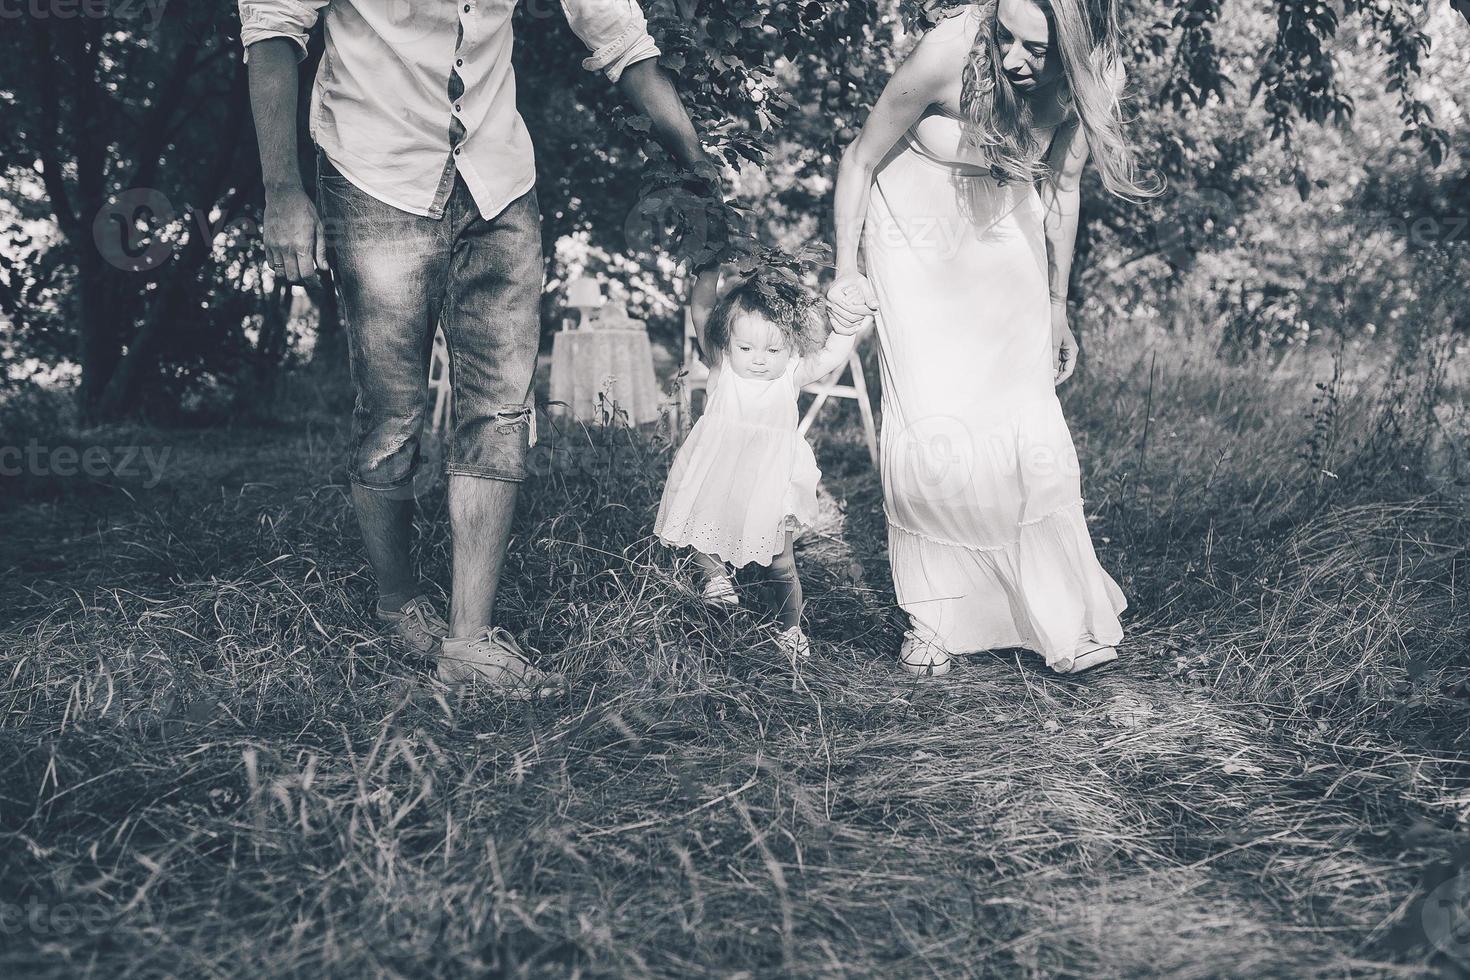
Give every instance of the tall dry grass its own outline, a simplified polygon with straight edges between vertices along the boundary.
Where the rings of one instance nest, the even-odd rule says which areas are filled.
[[[575,679],[567,699],[538,705],[422,694],[419,664],[389,650],[363,613],[370,590],[340,474],[341,429],[328,404],[291,421],[224,432],[126,434],[172,443],[174,465],[156,490],[31,478],[5,503],[3,725],[0,729],[0,973],[10,976],[1110,976],[1405,976],[1467,968],[1470,959],[1434,902],[1470,863],[1464,732],[1470,693],[1465,582],[1470,521],[1454,483],[1429,472],[1442,444],[1419,437],[1426,418],[1387,368],[1352,350],[1224,367],[1193,342],[1133,327],[1090,343],[1086,373],[1068,395],[1099,553],[1131,599],[1123,661],[1110,672],[1067,680],[1015,650],[972,659],[948,678],[916,684],[893,669],[900,627],[883,556],[882,496],[852,420],[837,408],[818,437],[826,521],[799,549],[817,658],[793,676],[754,613],[712,620],[695,600],[688,571],[648,537],[668,448],[629,432],[562,432],[555,472],[529,489],[517,521],[502,615]],[[444,583],[446,536],[442,491],[423,499],[425,574]]]

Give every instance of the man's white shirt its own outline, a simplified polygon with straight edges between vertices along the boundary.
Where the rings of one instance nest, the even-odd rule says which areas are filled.
[[[295,42],[304,58],[308,34],[319,18],[325,16],[325,52],[314,83],[310,109],[310,136],[343,177],[374,198],[410,214],[440,218],[454,170],[462,175],[482,216],[489,220],[535,185],[533,142],[516,107],[516,82],[511,61],[513,42],[511,19],[516,0],[238,0],[246,59],[251,45],[268,38],[283,37]],[[636,0],[560,0],[571,27],[593,53],[582,64],[616,82],[626,66],[661,53],[648,33],[645,15]],[[464,93],[451,100],[451,76],[457,73]]]

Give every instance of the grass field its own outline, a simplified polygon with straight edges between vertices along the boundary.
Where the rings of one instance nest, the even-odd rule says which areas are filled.
[[[1091,342],[1086,370],[1067,393],[1098,553],[1131,600],[1120,664],[1069,680],[1017,650],[968,659],[947,678],[916,683],[894,669],[900,628],[886,571],[880,488],[846,409],[830,413],[815,441],[824,476],[824,524],[798,547],[817,658],[794,676],[749,613],[721,623],[702,612],[687,572],[649,538],[667,445],[624,431],[562,433],[554,468],[523,497],[502,604],[504,619],[574,678],[566,699],[536,705],[425,696],[409,681],[424,669],[387,648],[363,613],[371,590],[344,489],[341,397],[301,382],[254,421],[204,431],[113,430],[55,434],[53,444],[168,447],[163,480],[6,477],[0,548],[4,712],[0,740],[0,976],[491,976],[549,977],[1460,976],[1470,973],[1470,602],[1470,520],[1463,481],[1465,380],[1449,375],[1436,393],[1419,361],[1394,374],[1351,350],[1226,366],[1181,339],[1134,328]],[[426,575],[445,584],[446,521],[442,486],[422,499]]]

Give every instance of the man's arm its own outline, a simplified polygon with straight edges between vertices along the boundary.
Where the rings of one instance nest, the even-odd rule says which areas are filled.
[[[703,150],[697,132],[681,100],[671,77],[656,63],[660,51],[647,30],[646,18],[636,0],[562,0],[563,9],[573,30],[593,53],[582,63],[586,69],[600,71],[620,89],[638,113],[649,117],[652,134],[679,163],[702,179],[701,196],[721,199],[718,170]]]
[[[297,125],[298,65],[306,50],[306,37],[328,0],[240,0],[241,38],[248,67],[251,103],[255,121],[265,196],[264,237],[267,256],[273,269],[296,284],[327,268],[325,236],[314,207],[304,189],[299,167]]]
[[[304,189],[298,161],[297,110],[298,62],[296,45],[286,38],[274,37],[253,44],[248,66],[251,100],[255,121],[265,195],[264,236],[267,257],[273,269],[293,283],[299,283],[327,268],[325,236],[315,208]]]
[[[639,112],[650,118],[654,137],[685,167],[712,178],[716,172],[703,149],[696,130],[669,75],[651,57],[626,66],[616,84]]]

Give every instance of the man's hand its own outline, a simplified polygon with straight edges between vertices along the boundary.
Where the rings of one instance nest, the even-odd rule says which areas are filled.
[[[264,238],[267,257],[276,275],[283,275],[292,283],[300,283],[328,269],[325,232],[314,206],[304,190],[294,189],[267,198],[264,219]]]
[[[1051,340],[1054,359],[1054,385],[1059,386],[1073,375],[1080,352],[1075,337],[1069,326],[1068,314],[1064,305],[1053,305],[1052,312]]]
[[[859,333],[872,321],[878,310],[876,293],[867,277],[856,273],[850,273],[835,280],[826,294],[826,300],[833,331],[839,334],[848,335]]]

